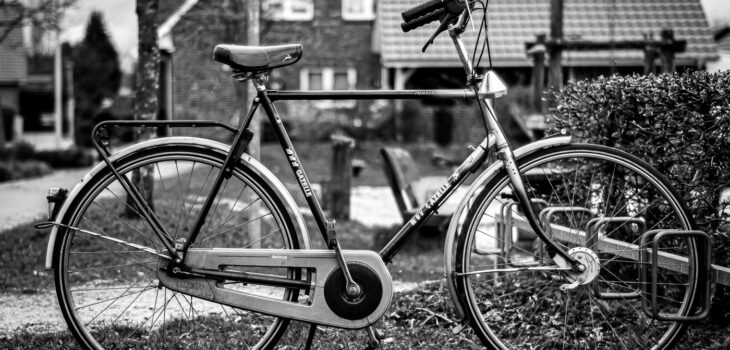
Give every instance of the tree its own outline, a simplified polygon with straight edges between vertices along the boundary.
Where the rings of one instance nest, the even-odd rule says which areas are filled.
[[[83,99],[90,107],[97,108],[105,98],[111,98],[117,95],[121,82],[121,73],[118,55],[107,33],[101,13],[94,11],[90,16],[84,39],[73,49],[74,73],[74,79],[79,99]]]
[[[156,118],[159,108],[158,98],[159,80],[160,53],[157,41],[157,16],[159,5],[157,0],[137,0],[136,8],[139,29],[138,34],[138,57],[137,84],[135,94],[135,119],[151,120]]]
[[[105,99],[115,97],[120,87],[122,74],[120,68],[118,55],[107,33],[102,15],[98,12],[92,12],[87,25],[85,36],[81,42],[72,48],[71,59],[73,63],[73,78],[75,86],[77,125],[77,144],[91,145],[90,134],[91,129],[98,121],[96,117],[100,106]]]
[[[26,0],[0,0],[0,45],[4,42],[14,30],[19,29],[27,24],[32,26],[35,32],[50,32],[59,30],[60,19],[63,12],[76,4],[78,0],[36,0],[30,6]]]
[[[137,0],[136,11],[138,18],[138,47],[137,80],[134,103],[136,120],[155,120],[159,110],[158,92],[159,84],[160,53],[157,38],[157,29],[158,25],[157,18],[159,4],[158,0]],[[132,171],[132,182],[136,188],[146,195],[145,199],[150,208],[154,211],[153,194],[154,190],[153,173],[149,166]],[[128,204],[125,211],[125,215],[130,216],[136,215],[132,199],[128,196],[127,200]],[[143,138],[151,135],[142,135]]]

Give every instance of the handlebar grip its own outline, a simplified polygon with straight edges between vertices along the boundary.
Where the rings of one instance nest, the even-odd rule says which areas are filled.
[[[426,2],[418,5],[417,5],[410,9],[406,10],[401,13],[404,22],[408,22],[412,21],[429,13],[435,10],[440,9],[444,7],[444,2],[447,2],[449,0],[430,0]]]
[[[401,23],[401,27],[403,32],[407,32],[425,25],[437,20],[446,13],[446,9],[440,9],[435,11],[434,11],[423,16],[417,18],[409,22]]]

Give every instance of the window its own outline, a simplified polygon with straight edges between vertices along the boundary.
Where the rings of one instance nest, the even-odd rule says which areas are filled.
[[[353,68],[313,68],[309,69],[302,69],[300,72],[300,90],[342,90],[355,89],[356,81],[356,70]]]
[[[342,0],[342,16],[344,20],[373,20],[375,17],[374,9],[373,0]]]
[[[308,89],[311,90],[324,90],[323,79],[323,72],[321,71],[312,71],[308,72]]]
[[[314,15],[313,0],[265,0],[263,6],[264,12],[264,16],[270,19],[275,20],[297,21],[312,20]]]
[[[309,69],[302,69],[300,72],[300,90],[346,90],[355,89],[356,85],[356,70],[353,68],[313,68]],[[351,108],[355,106],[356,101],[352,100],[348,100],[332,101],[325,100],[321,101],[316,101],[316,106],[320,108]]]
[[[348,76],[348,72],[346,71],[335,71],[333,75],[333,84],[332,89],[335,90],[346,90],[350,88],[350,86]]]

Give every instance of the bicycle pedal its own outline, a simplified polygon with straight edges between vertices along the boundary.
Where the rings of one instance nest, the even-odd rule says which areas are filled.
[[[328,241],[327,242],[328,248],[333,249],[334,249],[334,247],[337,243],[336,230],[335,228],[336,224],[335,220],[331,219],[333,220],[328,220],[326,221],[327,237]]]

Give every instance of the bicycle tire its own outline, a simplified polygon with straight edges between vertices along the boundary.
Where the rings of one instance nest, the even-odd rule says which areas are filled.
[[[601,248],[613,241],[635,244],[643,232],[654,229],[693,229],[694,222],[684,205],[663,176],[645,162],[625,152],[599,145],[573,144],[542,150],[516,161],[534,202],[547,204],[534,204],[539,213],[556,213],[550,219],[550,232],[566,250],[582,246],[593,251],[597,259],[593,264],[601,268],[593,281],[566,292],[560,291],[559,286],[573,281],[563,272],[508,271],[460,275],[471,272],[502,270],[512,267],[544,266],[555,265],[544,253],[542,241],[537,237],[530,245],[529,238],[536,237],[528,225],[510,225],[509,215],[496,215],[500,211],[519,219],[518,205],[510,205],[509,179],[504,169],[485,185],[469,210],[457,242],[455,265],[457,294],[474,331],[485,346],[497,349],[520,348],[568,348],[572,349],[635,348],[668,349],[681,337],[686,326],[681,322],[666,322],[650,319],[641,311],[638,272],[641,265],[620,251]],[[699,276],[672,271],[670,264],[659,268],[659,308],[677,315],[687,315],[693,308]],[[696,265],[699,261],[696,243],[690,237],[665,241],[660,249],[685,256]],[[563,232],[585,233],[572,241]],[[629,221],[623,217],[642,218],[646,227],[640,221]],[[578,205],[587,210],[566,208]],[[524,244],[519,245],[519,238],[527,238]],[[595,224],[605,219],[605,226]],[[603,218],[591,222],[592,217]]]
[[[251,313],[173,292],[162,286],[156,276],[155,266],[161,258],[107,240],[82,234],[78,231],[62,229],[54,247],[54,274],[59,305],[70,329],[81,346],[88,349],[177,347],[184,348],[206,348],[205,344],[216,343],[222,348],[272,348],[287,329],[290,320]],[[242,162],[236,166],[230,178],[224,181],[199,237],[191,247],[241,247],[257,221],[260,231],[258,241],[247,241],[247,247],[299,249],[300,243],[295,226],[284,202],[256,170]],[[205,197],[226,156],[223,152],[193,145],[164,144],[157,147],[136,151],[115,162],[115,166],[123,176],[131,176],[136,170],[152,172],[153,191],[144,181],[140,188],[146,199],[152,198],[153,209],[170,233],[181,236],[189,232],[198,211],[196,207]],[[146,223],[122,196],[124,191],[109,168],[105,167],[85,183],[59,223],[100,233],[164,251]],[[296,302],[299,293],[289,289],[282,291],[269,291],[264,288],[251,291]],[[231,283],[230,288],[248,288],[241,284]],[[291,278],[296,272],[289,270],[282,273]]]

